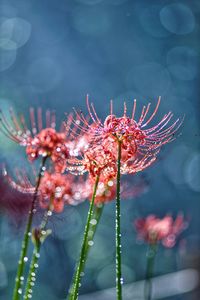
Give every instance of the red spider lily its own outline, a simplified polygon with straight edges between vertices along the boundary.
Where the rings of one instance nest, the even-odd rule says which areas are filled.
[[[90,104],[87,96],[87,108],[92,121],[91,125],[83,115],[84,114],[76,112],[76,116],[79,118],[80,124],[77,125],[78,129],[89,136],[90,136],[90,152],[93,144],[95,148],[98,143],[106,149],[109,149],[115,157],[115,162],[117,157],[117,147],[116,143],[121,142],[122,153],[121,162],[121,174],[131,173],[135,173],[143,170],[152,164],[156,159],[162,145],[163,145],[174,140],[174,136],[183,122],[178,119],[170,125],[169,124],[173,116],[172,112],[165,114],[158,124],[150,128],[145,129],[157,113],[160,102],[160,98],[159,98],[155,109],[151,115],[147,118],[150,107],[150,102],[146,107],[144,106],[138,121],[135,120],[136,100],[134,102],[132,116],[128,118],[127,114],[126,103],[124,103],[124,113],[122,117],[118,118],[113,114],[112,102],[111,105],[111,110],[110,115],[108,115],[103,123],[99,119],[92,103]],[[73,119],[74,126],[76,126],[76,121]]]
[[[115,199],[116,195],[116,179],[112,179],[102,178],[101,176],[101,179],[98,185],[98,186],[94,203],[97,205],[97,204],[106,203],[111,201]],[[122,182],[121,187],[121,195],[123,199],[126,199],[135,198],[145,192],[148,186],[148,182],[141,178],[136,182],[132,183],[131,184],[127,182]],[[89,177],[86,182],[86,189],[89,193],[88,198],[90,200],[92,196],[94,183],[94,179],[91,177]]]
[[[56,121],[55,112],[46,111],[46,122],[44,130],[43,125],[42,111],[39,107],[36,112],[33,108],[30,108],[30,117],[31,129],[28,129],[27,124],[23,115],[20,115],[19,118],[14,114],[13,110],[10,110],[10,121],[8,121],[2,111],[0,111],[0,130],[8,137],[12,140],[21,145],[26,147],[26,152],[29,160],[33,161],[38,158],[39,155],[44,157],[49,156],[54,163],[56,171],[61,172],[65,171],[65,166],[66,160],[69,156],[68,141],[67,137],[68,131],[64,130],[64,125],[63,123],[58,133],[56,130]],[[68,128],[71,121],[71,115],[68,119],[67,128]]]
[[[38,197],[40,206],[45,209],[49,207],[51,201],[52,203],[52,207],[55,212],[62,212],[65,204],[74,205],[80,204],[82,202],[88,197],[88,193],[84,181],[80,179],[75,179],[75,177],[70,174],[66,174],[66,175],[58,173],[54,173],[44,172],[40,185],[38,189]],[[4,174],[5,178],[10,185],[16,190],[22,193],[27,194],[34,194],[36,188],[32,184],[27,175],[23,172],[17,171],[16,173],[17,179],[16,183],[7,173],[4,169]]]
[[[94,146],[87,148],[89,149],[85,151],[83,156],[79,159],[80,158],[73,158],[68,160],[67,163],[68,161],[67,169],[72,173],[76,175],[80,175],[86,173],[84,172],[89,172],[90,176],[94,178],[98,175],[99,176],[100,175],[104,177],[104,179],[108,180],[116,177],[117,168],[116,163],[115,157],[111,151],[100,145],[92,145]]]
[[[176,242],[176,238],[186,227],[186,223],[182,214],[179,214],[174,221],[170,215],[166,215],[163,219],[160,219],[153,215],[149,215],[146,219],[137,219],[135,222],[135,227],[138,233],[138,237],[142,239],[151,244],[153,244],[159,241],[163,241],[162,242],[165,247],[169,247],[169,248],[174,246]]]

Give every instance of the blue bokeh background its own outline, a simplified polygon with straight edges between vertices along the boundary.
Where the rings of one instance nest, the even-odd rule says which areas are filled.
[[[170,250],[160,248],[155,269],[157,275],[189,267],[198,267],[200,260],[200,237],[199,233],[200,223],[200,167],[199,86],[200,76],[199,72],[200,4],[199,0],[188,1],[156,0],[42,0],[0,0],[0,106],[6,113],[11,105],[18,112],[23,112],[27,117],[29,106],[56,109],[58,123],[66,117],[64,113],[70,112],[74,106],[86,112],[85,98],[88,92],[100,116],[103,120],[109,112],[109,100],[114,99],[114,111],[118,114],[122,113],[124,99],[130,112],[133,99],[137,98],[138,116],[143,104],[150,102],[155,106],[159,95],[162,96],[161,106],[157,115],[157,119],[170,110],[174,112],[175,118],[185,116],[185,120],[181,130],[181,134],[176,141],[166,146],[155,164],[144,173],[149,182],[148,191],[135,200],[124,201],[122,207],[122,231],[124,282],[128,283],[144,278],[146,245],[137,245],[135,238],[136,234],[133,227],[133,220],[138,216],[145,216],[152,212],[162,217],[170,211],[174,216],[182,210],[189,220],[190,226],[181,236],[176,247]],[[54,233],[46,242],[42,251],[38,281],[33,299],[41,300],[45,299],[54,300],[64,299],[68,288],[79,249],[88,207],[88,203],[84,203],[77,207],[67,207],[61,216],[55,216],[51,223]],[[106,205],[102,220],[91,252],[81,290],[82,294],[115,286],[114,269],[114,202]],[[0,296],[2,300],[11,299],[12,290],[24,227],[23,220],[17,221],[8,216],[2,208],[0,223]],[[0,134],[0,161],[6,163],[10,171],[16,167],[21,168],[27,165],[24,150]],[[174,297],[173,299],[198,299],[193,293]],[[2,197],[8,196],[11,192],[2,193]]]

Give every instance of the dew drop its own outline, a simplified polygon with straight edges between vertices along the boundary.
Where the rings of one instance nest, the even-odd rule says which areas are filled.
[[[20,276],[20,280],[23,281],[24,279],[24,277],[22,276]]]
[[[91,225],[96,225],[97,224],[97,220],[96,219],[92,219],[90,222]]]
[[[35,268],[38,268],[38,264],[36,262],[34,265]]]
[[[95,243],[91,240],[92,241],[88,241],[88,245],[91,246],[95,245],[93,244]]]
[[[28,232],[28,236],[31,236],[33,234],[30,232]]]
[[[51,216],[52,214],[51,210],[50,212],[49,210],[47,213],[48,216]]]
[[[86,274],[83,272],[81,272],[80,275],[82,277]]]
[[[22,294],[22,289],[20,287],[18,290],[18,294],[22,295],[20,294]]]
[[[38,254],[37,252],[35,255],[36,258],[39,258],[40,256],[39,252]]]
[[[27,262],[28,261],[28,257],[24,257],[24,262]]]

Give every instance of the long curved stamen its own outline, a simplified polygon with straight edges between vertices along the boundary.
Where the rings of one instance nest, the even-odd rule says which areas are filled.
[[[158,99],[158,101],[154,111],[150,117],[142,127],[144,127],[148,125],[154,117],[156,114],[158,110],[160,104],[161,98],[160,96]]]
[[[37,130],[35,118],[35,112],[34,108],[31,107],[30,110],[30,116],[31,128],[33,136],[36,134],[37,134]]]
[[[132,116],[131,119],[134,120],[136,108],[136,99],[134,99],[134,103],[132,112]]]

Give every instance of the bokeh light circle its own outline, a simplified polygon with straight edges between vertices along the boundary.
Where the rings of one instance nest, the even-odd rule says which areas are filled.
[[[185,180],[188,185],[192,190],[196,192],[200,192],[200,157],[200,153],[194,153],[190,158],[187,163],[185,167]]]
[[[0,47],[4,48],[6,50],[16,49],[21,47],[26,44],[26,43],[29,39],[31,34],[31,24],[25,20],[21,18],[9,18],[2,22],[1,21],[0,29]],[[4,42],[4,43],[1,42],[2,38]]]
[[[195,26],[195,19],[193,13],[189,7],[181,3],[174,3],[172,4],[166,5],[165,7],[161,9],[160,14],[160,20],[162,24],[168,31],[173,33],[182,35],[191,33],[194,30]]]
[[[196,51],[191,48],[180,46],[182,47],[177,47],[173,48],[168,52],[167,57],[167,62],[168,68],[171,74],[175,76],[177,79],[184,80],[193,80],[196,76],[198,72],[198,55]]]

